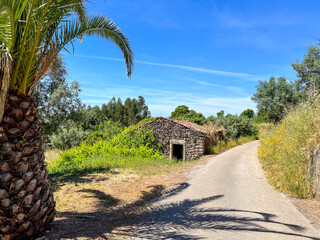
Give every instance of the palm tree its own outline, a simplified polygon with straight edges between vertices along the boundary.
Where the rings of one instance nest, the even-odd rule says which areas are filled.
[[[55,213],[55,204],[48,179],[48,175],[44,162],[44,153],[41,140],[39,120],[37,116],[37,110],[32,95],[39,81],[44,78],[53,61],[57,57],[61,50],[65,49],[77,39],[82,40],[84,36],[96,35],[102,37],[118,46],[124,55],[128,76],[130,76],[133,66],[133,56],[128,39],[113,21],[103,16],[87,16],[85,6],[85,0],[0,0],[0,153],[0,238],[5,240],[12,239],[27,239],[32,236],[36,236],[46,230],[52,223]]]

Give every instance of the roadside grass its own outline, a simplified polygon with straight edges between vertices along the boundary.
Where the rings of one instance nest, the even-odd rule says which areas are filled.
[[[267,174],[270,183],[278,190],[299,198],[311,198],[315,196],[312,190],[312,174],[309,168],[309,158],[319,142],[320,138],[320,99],[316,98],[311,101],[303,103],[289,113],[285,119],[260,141],[261,145],[258,151],[258,155]]]
[[[258,124],[258,125],[259,134],[258,135],[259,139],[263,139],[267,137],[274,129],[276,126],[275,124],[271,123],[260,123],[262,124]]]
[[[210,153],[214,154],[218,154],[226,151],[232,148],[242,144],[257,140],[258,139],[257,136],[251,136],[247,137],[240,137],[239,139],[235,140],[231,140],[225,141],[227,142],[222,141],[218,143],[210,149],[209,148]]]
[[[84,161],[75,162],[72,164],[64,164],[63,159],[58,158],[54,161],[48,162],[48,168],[49,174],[57,176],[61,176],[66,174],[71,175],[77,175],[87,173],[104,173],[109,172],[113,169],[131,169],[136,171],[140,174],[147,175],[165,172],[173,166],[181,165],[183,162],[178,162],[174,160],[171,160],[165,157],[153,158],[149,158],[133,156],[123,156],[115,155],[109,154],[111,155],[95,155],[83,160]]]

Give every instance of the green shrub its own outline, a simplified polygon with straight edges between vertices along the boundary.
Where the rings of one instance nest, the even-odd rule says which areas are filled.
[[[124,129],[120,123],[118,122],[114,122],[110,120],[108,121],[104,121],[104,122],[97,125],[91,125],[88,131],[90,133],[86,140],[85,140],[87,144],[93,144],[98,141],[103,140],[110,140],[115,136],[121,133]]]
[[[139,127],[145,125],[145,124],[158,118],[159,117],[148,117],[150,118],[146,118],[140,121],[136,124],[136,127]]]
[[[162,146],[156,139],[153,131],[148,131],[144,129],[135,130],[134,127],[130,127],[119,134],[109,141],[103,140],[98,141],[92,144],[88,144],[84,142],[79,146],[62,152],[57,160],[49,166],[49,171],[54,172],[58,171],[61,172],[72,172],[83,168],[84,169],[90,165],[90,162],[95,161],[94,159],[100,159],[99,161],[102,165],[97,165],[106,167],[111,166],[122,167],[119,161],[119,166],[116,164],[114,159],[123,159],[120,161],[127,161],[129,167],[130,165],[130,159],[135,159],[142,163],[146,161],[156,160],[154,161],[165,160],[165,156],[161,150]]]
[[[82,129],[83,128],[77,126],[74,122],[70,121],[69,121],[63,125],[61,125],[58,129],[57,133],[52,134],[54,135],[49,136],[49,145],[54,148],[62,150],[76,146],[78,146],[88,135],[88,133]]]
[[[235,115],[231,115],[229,114],[225,117],[218,117],[216,120],[216,124],[221,125],[223,125],[227,131],[227,137],[230,139],[237,139],[241,137],[252,136],[256,136],[258,133],[258,129],[256,125],[252,120],[246,117],[242,117]]]
[[[295,196],[302,198],[312,197],[313,195],[311,184],[312,177],[309,172],[308,168],[309,164],[308,159],[310,155],[319,141],[320,111],[320,102],[319,98],[314,99],[314,100],[300,104],[298,107],[290,112],[280,125],[279,125],[269,134],[265,138],[261,140],[261,146],[259,149],[259,156],[264,168],[268,173],[269,182],[274,185],[276,189],[280,190]]]

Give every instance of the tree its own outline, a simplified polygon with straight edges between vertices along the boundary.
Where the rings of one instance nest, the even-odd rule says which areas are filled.
[[[255,113],[252,109],[248,109],[244,111],[240,114],[240,117],[246,117],[250,119],[253,119],[255,117]]]
[[[56,89],[52,93],[44,104],[38,105],[39,112],[39,116],[42,121],[42,125],[44,132],[47,136],[57,131],[60,124],[68,120],[72,120],[75,122],[79,121],[81,117],[80,114],[80,110],[84,107],[79,97],[80,89],[79,82],[73,81],[70,85],[66,83],[62,84]]]
[[[117,121],[121,123],[123,123],[124,108],[122,103],[121,98],[118,98],[116,104],[114,116],[116,122]]]
[[[100,124],[107,120],[106,116],[103,113],[99,107],[100,106],[96,106],[92,107],[90,105],[90,109],[82,109],[80,113],[81,117],[81,121],[80,124],[84,130],[86,130],[92,127]]]
[[[137,102],[138,100],[138,105],[137,122],[138,122],[146,118],[152,117],[151,116],[151,114],[149,110],[147,104],[146,106],[145,100],[143,96],[139,96]]]
[[[257,88],[257,92],[253,95],[252,100],[257,103],[257,107],[259,111],[263,109],[267,110],[270,119],[275,122],[279,122],[284,116],[287,108],[294,105],[298,102],[297,96],[293,82],[288,82],[285,77],[280,77],[276,79],[275,77],[272,77],[268,80],[264,81],[260,81],[256,88]]]
[[[146,118],[149,118],[150,116],[151,115],[147,105],[145,103],[145,99],[141,96],[139,96],[138,99],[132,98],[127,98],[124,103],[123,105],[120,97],[116,102],[116,98],[114,97],[107,103],[109,104],[103,104],[101,109],[103,113],[107,118],[111,119],[115,122],[119,122],[124,126],[128,126],[136,124],[140,121]]]
[[[79,96],[81,90],[78,82],[74,81],[70,84],[66,80],[67,72],[65,65],[61,56],[58,56],[54,61],[49,70],[49,72],[46,77],[41,80],[35,90],[34,94],[34,98],[38,106],[38,115],[41,121],[42,129],[42,134],[48,137],[53,134],[57,134],[59,126],[64,123],[71,120],[75,122],[79,121],[84,116],[80,116],[80,112],[84,107]]]
[[[205,123],[206,119],[201,113],[197,113],[197,112],[193,110],[189,110],[189,107],[188,107],[184,105],[181,105],[177,107],[173,113],[172,111],[170,118],[173,119],[182,119],[202,125]]]
[[[262,108],[261,110],[260,108],[257,114],[257,117],[253,120],[257,123],[267,123],[271,122],[268,111],[267,110]]]
[[[115,117],[116,105],[116,99],[114,96],[108,103],[107,105],[102,105],[102,111],[106,116],[109,120],[110,119],[115,122],[116,121]]]
[[[41,79],[39,83],[36,87],[34,94],[34,98],[38,105],[40,104],[43,105],[57,88],[61,85],[65,85],[67,81],[66,77],[67,75],[67,71],[65,63],[63,60],[62,56],[58,55],[53,61],[51,65],[48,70],[48,72],[45,77]]]
[[[128,77],[131,75],[133,64],[133,56],[128,39],[113,21],[103,16],[87,16],[85,6],[85,0],[0,0],[0,139],[1,159],[0,177],[1,213],[2,239],[27,239],[44,231],[51,225],[55,214],[53,195],[47,179],[48,175],[44,162],[44,152],[42,148],[39,119],[38,120],[36,105],[32,96],[38,84],[49,72],[50,67],[62,49],[67,49],[69,43],[87,36],[97,35],[116,44],[123,53],[126,64]]]
[[[320,51],[319,44],[316,46],[310,44],[302,62],[300,64],[297,59],[296,62],[291,65],[297,73],[298,78],[295,82],[297,90],[300,94],[300,98],[305,99],[309,95],[315,92],[320,93]]]

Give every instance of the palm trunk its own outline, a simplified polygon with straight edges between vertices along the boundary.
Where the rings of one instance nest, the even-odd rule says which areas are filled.
[[[40,128],[40,123],[37,114],[36,104],[31,96],[20,96],[14,91],[10,91],[4,113],[3,119],[0,125],[0,225],[0,238],[4,240],[17,239],[27,239],[43,232],[51,226],[55,213],[55,204],[51,188],[48,180],[48,176],[44,160],[44,151],[42,147]]]

